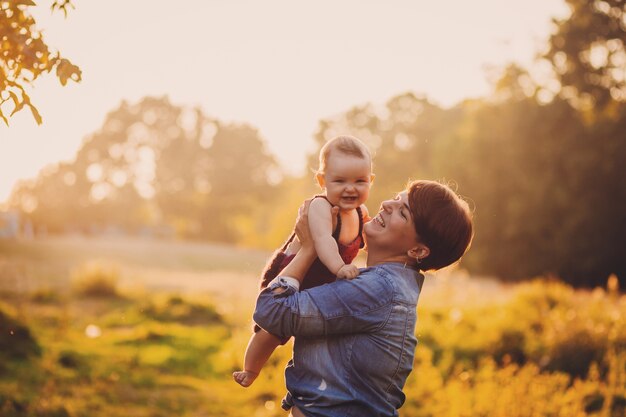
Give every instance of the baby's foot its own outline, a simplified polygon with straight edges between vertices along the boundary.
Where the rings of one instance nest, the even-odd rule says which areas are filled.
[[[254,381],[258,376],[258,373],[257,373],[250,371],[244,371],[246,370],[242,371],[233,372],[233,376],[234,380],[242,386],[245,387],[249,387]]]

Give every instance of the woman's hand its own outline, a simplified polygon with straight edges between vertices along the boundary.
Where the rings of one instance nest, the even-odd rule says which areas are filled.
[[[294,259],[283,269],[279,275],[291,277],[296,279],[301,282],[317,256],[314,243],[309,229],[308,212],[311,199],[305,200],[299,209],[294,229],[300,248],[295,255]]]
[[[313,199],[307,199],[299,208],[295,226],[295,232],[298,239],[303,249],[314,249],[314,243],[310,232],[308,218],[308,212],[310,204]]]

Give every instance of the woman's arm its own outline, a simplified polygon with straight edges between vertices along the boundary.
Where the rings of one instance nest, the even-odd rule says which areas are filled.
[[[391,313],[393,296],[392,285],[385,277],[372,270],[366,270],[355,280],[341,280],[321,286],[298,292],[296,288],[282,277],[278,277],[270,286],[259,294],[253,318],[255,322],[265,330],[282,338],[292,336],[307,336],[311,337],[366,332],[375,330],[385,322]]]

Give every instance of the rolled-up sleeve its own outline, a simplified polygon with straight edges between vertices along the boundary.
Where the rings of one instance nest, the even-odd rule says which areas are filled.
[[[372,331],[383,325],[391,312],[393,297],[393,288],[382,276],[365,274],[353,280],[339,280],[333,283],[298,292],[296,287],[287,280],[278,278],[259,294],[253,318],[258,325],[267,331],[282,338],[293,336],[311,337]]]

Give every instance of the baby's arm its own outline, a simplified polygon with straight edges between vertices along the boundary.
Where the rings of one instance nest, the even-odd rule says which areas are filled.
[[[350,264],[344,264],[337,273],[337,278],[344,279],[352,279],[358,276],[359,272],[358,268],[354,265]]]
[[[351,265],[346,265],[340,255],[337,243],[332,236],[333,228],[333,223],[332,206],[325,199],[319,198],[315,198],[310,205],[308,215],[309,227],[317,254],[322,263],[334,274],[341,278],[354,278],[358,273],[358,269]]]

